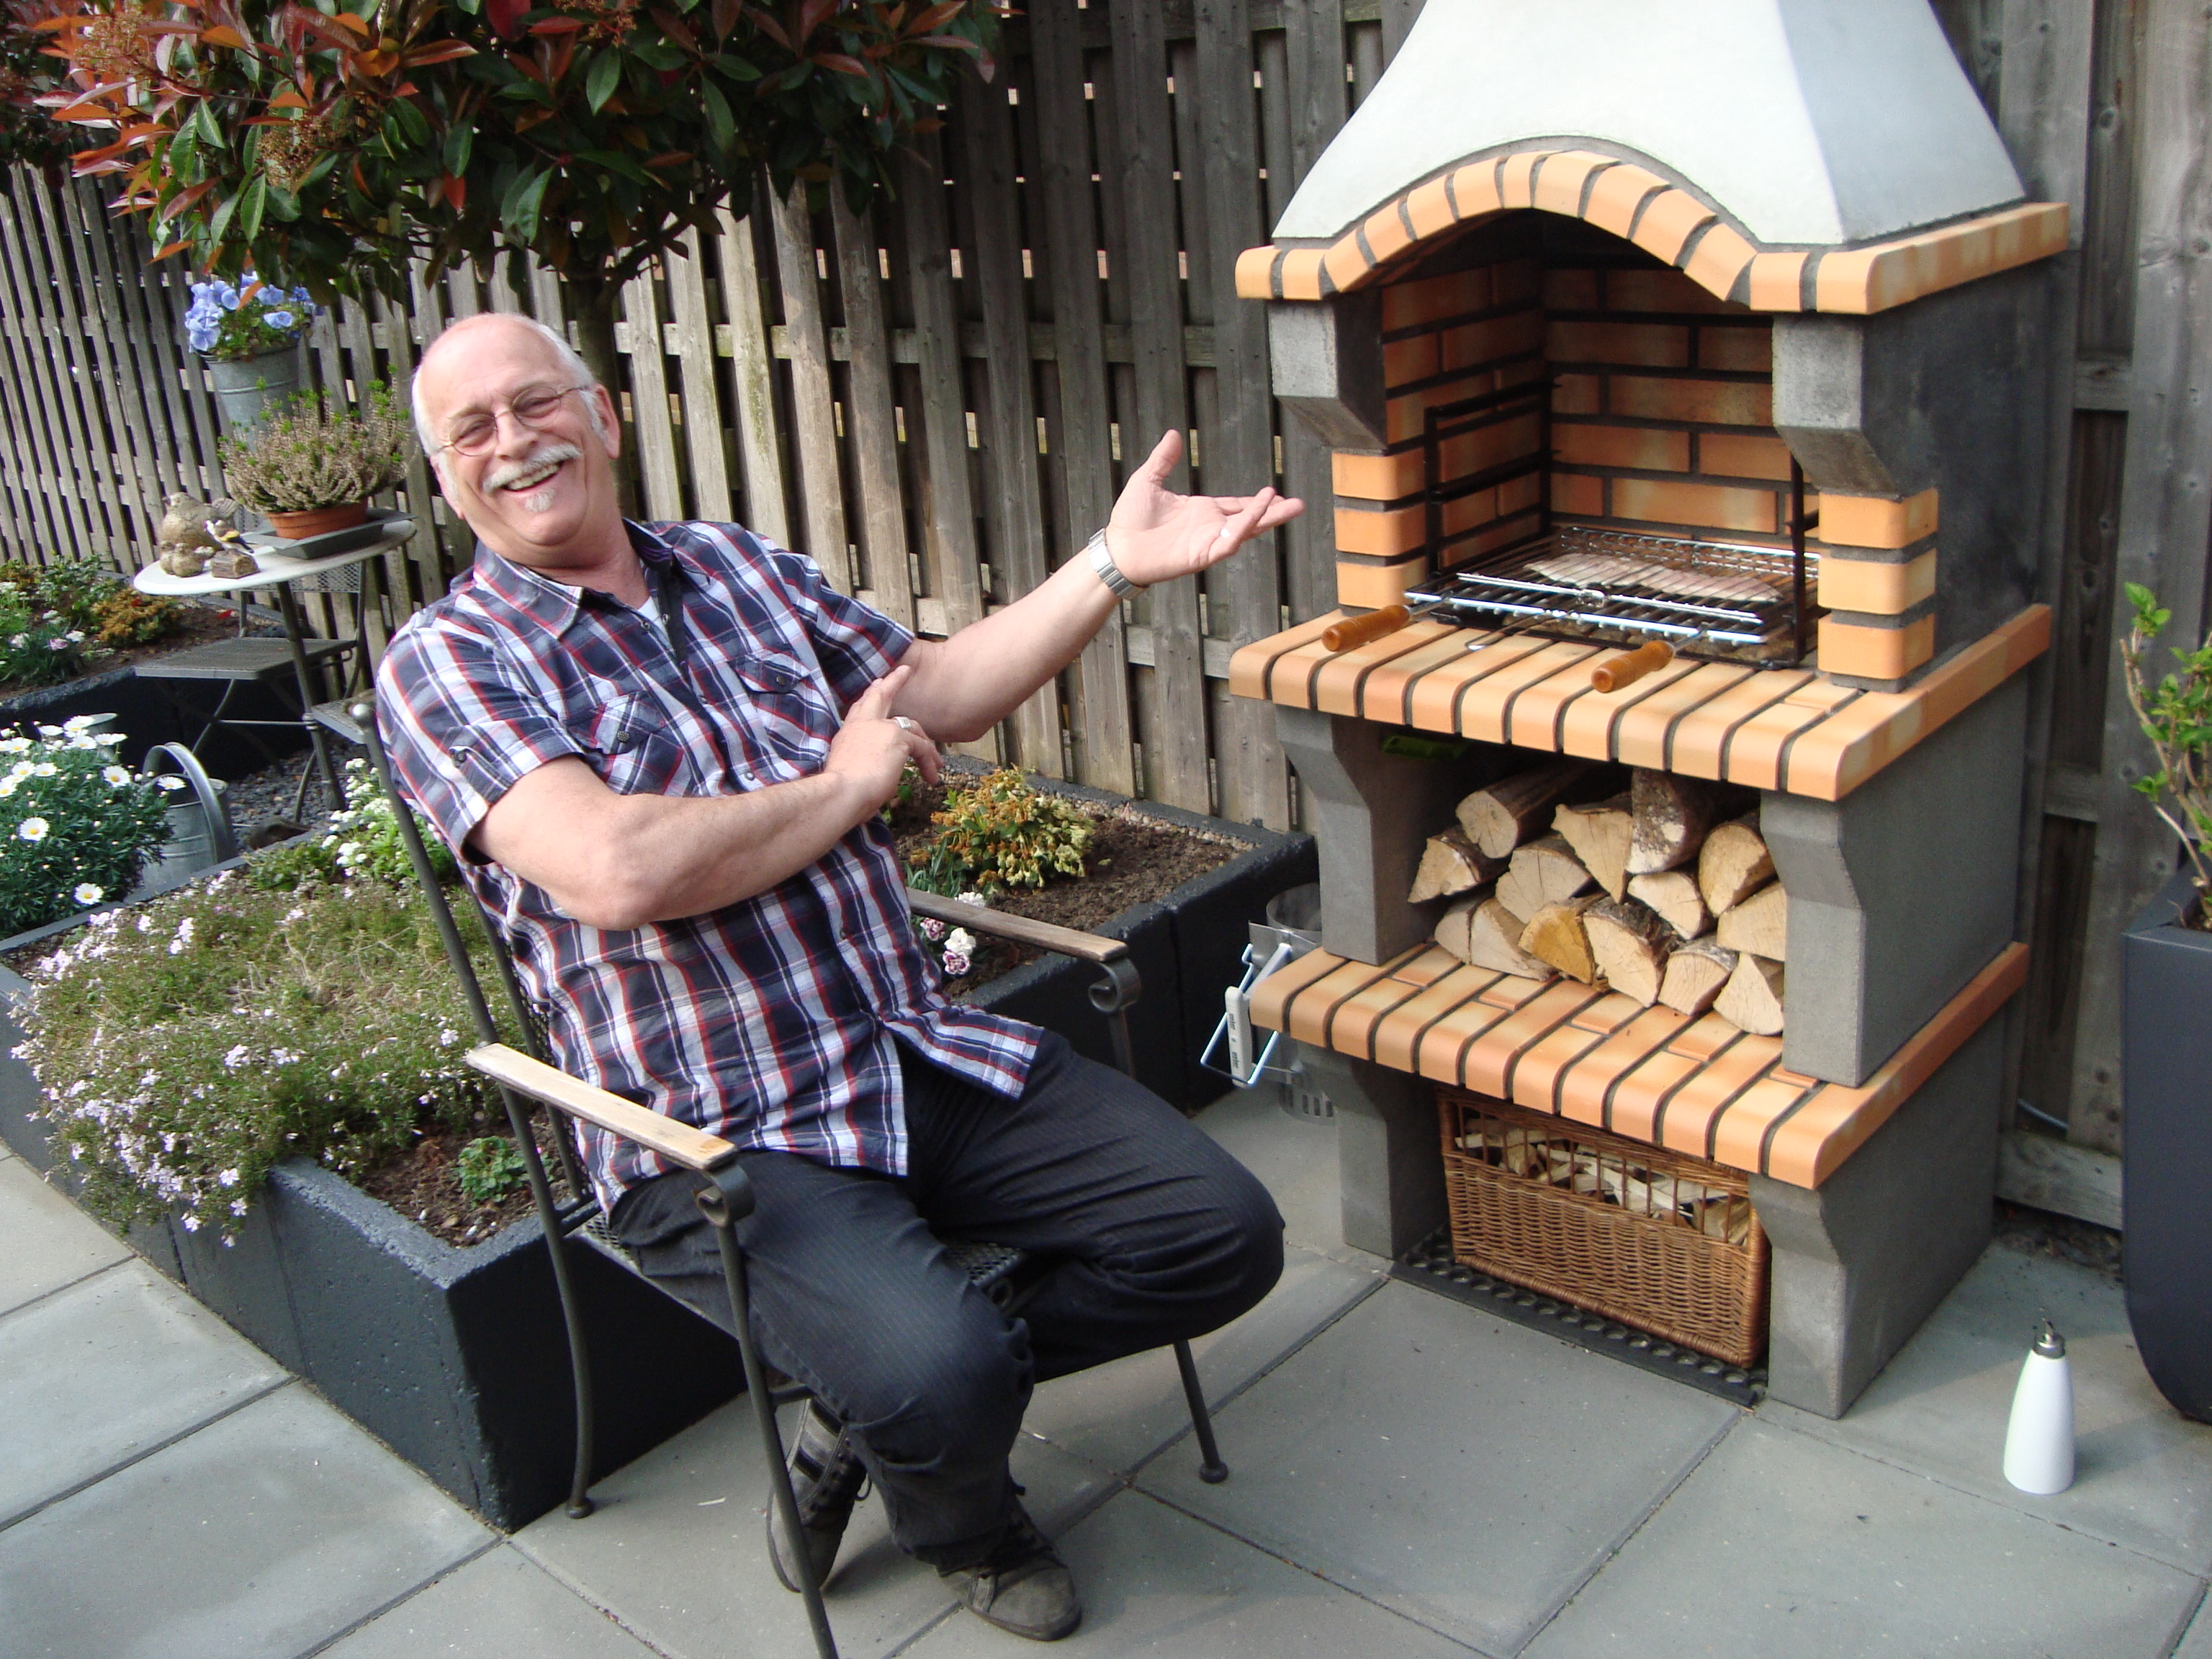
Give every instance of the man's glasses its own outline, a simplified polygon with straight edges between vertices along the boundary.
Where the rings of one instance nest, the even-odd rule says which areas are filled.
[[[533,428],[544,428],[555,418],[566,395],[590,389],[583,386],[541,386],[525,389],[505,407],[522,425]],[[488,453],[497,441],[499,409],[471,413],[451,430],[447,441],[432,453],[433,457],[447,448],[471,459]]]

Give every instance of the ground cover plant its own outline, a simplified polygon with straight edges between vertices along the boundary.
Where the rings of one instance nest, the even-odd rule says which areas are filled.
[[[167,838],[164,785],[178,787],[180,779],[149,780],[113,762],[113,747],[123,740],[120,733],[91,733],[83,716],[59,726],[38,726],[33,735],[18,730],[0,739],[0,936],[24,933],[120,896],[136,885],[146,855]]]
[[[2172,614],[2148,587],[2130,582],[2125,590],[2134,613],[2130,635],[2121,648],[2129,701],[2157,757],[2158,770],[2136,781],[2134,787],[2151,801],[2159,816],[2175,833],[2191,864],[2197,901],[2184,909],[2179,920],[2184,926],[2212,931],[2212,634],[2197,647],[2172,652],[2180,671],[2154,681],[2146,660],[2152,642],[2171,624]]]
[[[150,643],[179,629],[184,611],[175,600],[139,594],[113,573],[88,559],[58,559],[40,568],[14,560],[0,566],[0,684],[30,687],[58,683],[82,672],[110,647]]]

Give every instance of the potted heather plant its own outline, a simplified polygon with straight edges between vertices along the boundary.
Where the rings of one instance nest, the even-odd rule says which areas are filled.
[[[2154,751],[2157,769],[2136,784],[2181,843],[2182,866],[2126,933],[2122,952],[2125,1279],[2130,1318],[2146,1369],[2170,1403],[2192,1419],[2212,1422],[2212,1332],[2204,1316],[2212,1304],[2212,1206],[2205,1204],[2204,1182],[2212,1162],[2212,1048],[2204,1036],[2212,1018],[2212,639],[2172,651],[2175,671],[2154,678],[2150,647],[2173,620],[2148,589],[2132,583],[2126,589],[2134,618],[2121,655],[2129,701]]]
[[[366,520],[368,497],[401,481],[417,447],[411,421],[386,386],[373,381],[365,389],[358,409],[348,409],[326,392],[299,395],[246,435],[219,439],[218,452],[228,489],[239,501],[264,514],[277,534],[295,541],[356,526]]]
[[[300,385],[298,342],[319,311],[303,287],[288,290],[261,281],[248,269],[235,284],[220,278],[191,284],[191,301],[185,318],[187,343],[207,361],[211,381],[227,426],[234,434],[251,433],[273,407],[293,395]]]

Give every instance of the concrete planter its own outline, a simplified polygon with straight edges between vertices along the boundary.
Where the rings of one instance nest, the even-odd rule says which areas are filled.
[[[2166,1401],[2190,1419],[2212,1423],[2212,1206],[2205,1190],[2212,1170],[2212,1045],[2205,1036],[2212,1018],[2212,934],[2174,925],[2180,908],[2194,894],[2185,873],[2168,884],[2124,936],[2122,961],[2124,1096],[2127,1115],[2124,1155],[2124,1265],[2129,1314],[2143,1364]]]
[[[185,742],[198,733],[200,720],[180,721],[176,707],[159,681],[140,677],[133,665],[124,665],[0,699],[0,728],[34,723],[58,725],[75,714],[113,714],[125,740],[118,750],[121,763],[137,769],[151,747],[167,742]],[[218,729],[204,742],[199,755],[208,770],[218,776],[243,775],[269,764],[269,755],[290,756],[308,744],[304,728],[254,727],[268,754],[240,732]],[[265,685],[239,686],[227,714],[240,719],[283,720],[289,708]],[[204,690],[202,706],[210,707],[222,687]]]

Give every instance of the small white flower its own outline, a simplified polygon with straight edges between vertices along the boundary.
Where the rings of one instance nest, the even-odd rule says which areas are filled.
[[[957,896],[959,902],[988,908],[988,901],[985,895],[979,891],[971,891],[962,892]]]
[[[945,939],[945,949],[948,956],[957,954],[964,958],[972,957],[976,947],[976,939],[967,929],[955,927]]]
[[[969,970],[971,964],[967,956],[948,950],[943,959],[945,971],[948,977],[957,978],[965,975]]]
[[[248,1045],[241,1043],[234,1046],[222,1058],[222,1063],[226,1069],[236,1071],[247,1063],[251,1052]]]
[[[0,753],[21,753],[32,747],[32,739],[18,734],[0,740]]]
[[[28,634],[19,633],[10,636],[9,643],[11,648],[20,649],[28,643]]]
[[[136,930],[143,933],[150,931],[151,922],[148,916],[142,915],[136,918],[135,925]]]
[[[173,793],[188,787],[185,780],[173,775],[164,775],[154,780],[157,786],[166,792]]]
[[[33,843],[42,841],[49,833],[51,827],[47,820],[42,817],[33,817],[24,819],[18,827],[16,833],[21,839]]]
[[[944,938],[947,930],[945,923],[933,918],[923,918],[918,921],[919,929],[924,937],[933,942],[941,941]]]
[[[56,775],[60,769],[53,763],[48,761],[37,763],[32,769],[32,775],[37,776],[50,776]]]
[[[72,733],[82,731],[90,726],[97,717],[94,715],[82,714],[69,717],[63,722],[63,731]]]
[[[221,1171],[217,1176],[218,1182],[222,1187],[228,1188],[237,1186],[242,1172],[235,1167]]]
[[[16,793],[21,785],[21,780],[13,776],[0,778],[0,799],[6,799]]]
[[[438,1042],[441,1048],[450,1048],[456,1045],[460,1041],[459,1033],[449,1028],[441,1029],[438,1036]]]
[[[181,1224],[188,1232],[197,1232],[201,1224],[199,1218],[195,1215],[187,1213],[181,1217]]]
[[[108,765],[102,772],[103,778],[111,787],[121,787],[128,785],[131,780],[131,775],[128,769],[118,765]]]
[[[71,641],[69,635],[50,637],[46,642],[49,650],[58,652],[64,652],[70,649]]]
[[[73,890],[72,896],[78,903],[88,906],[100,902],[105,897],[104,889],[97,884],[87,882],[78,884]]]
[[[70,642],[76,643],[83,641],[87,636],[82,630],[71,630],[65,636]]]
[[[302,918],[307,914],[304,907],[295,906],[286,913],[281,921],[286,925]]]

